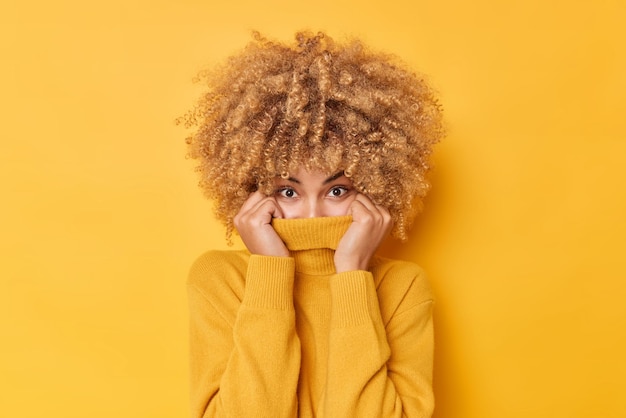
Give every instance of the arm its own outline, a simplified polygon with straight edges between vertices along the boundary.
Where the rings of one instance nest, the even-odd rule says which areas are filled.
[[[293,282],[293,258],[251,256],[247,270],[242,302],[231,290],[237,286],[230,283],[207,290],[199,285],[198,274],[205,270],[203,265],[196,265],[191,273],[189,287],[189,299],[191,318],[191,396],[193,417],[238,417],[247,416],[254,411],[254,415],[272,417],[295,417],[297,413],[296,391],[300,364],[300,344],[295,331],[295,317],[292,298]]]
[[[192,271],[190,280],[191,336],[192,408],[195,417],[240,417],[249,415],[252,411],[259,416],[276,417],[295,417],[297,413],[297,399],[296,395],[300,363],[300,343],[296,333],[293,300],[294,260],[270,224],[273,217],[282,216],[275,201],[257,192],[250,195],[233,221],[251,254],[245,272],[245,281],[239,281],[240,295],[233,294],[237,284],[236,276],[243,274],[245,261],[234,262],[237,267],[217,258],[204,265],[196,265]],[[203,276],[210,278],[214,286],[204,293],[194,282]]]
[[[359,195],[351,207],[353,223],[339,243],[335,256],[336,274],[330,282],[332,304],[326,391],[324,405],[326,417],[431,417],[434,406],[432,390],[433,339],[432,322],[432,298],[425,279],[414,265],[397,263],[396,272],[378,272],[378,277],[388,275],[375,285],[373,274],[366,270],[374,253],[391,228],[391,217],[385,208],[375,204],[364,195]]]
[[[420,285],[411,285],[402,301],[386,324],[382,321],[379,298],[385,298],[385,292],[378,296],[370,272],[356,271],[336,275],[331,280],[332,310],[326,390],[323,416],[328,417],[431,417],[434,406],[432,386],[433,340],[432,315],[432,299],[425,299]]]

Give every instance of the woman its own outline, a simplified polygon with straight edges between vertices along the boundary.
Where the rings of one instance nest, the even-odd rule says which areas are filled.
[[[216,205],[216,216],[226,224],[228,239],[236,228],[247,250],[207,252],[191,268],[188,284],[191,319],[191,396],[193,417],[431,417],[434,405],[432,389],[433,338],[432,327],[432,295],[422,270],[415,264],[376,257],[374,253],[389,232],[403,241],[426,192],[431,148],[443,135],[440,106],[427,84],[388,55],[370,52],[358,40],[339,45],[323,34],[297,33],[295,46],[271,42],[256,34],[254,41],[216,70],[202,75],[209,89],[183,121],[196,129],[188,140],[190,156],[199,160],[200,185]]]

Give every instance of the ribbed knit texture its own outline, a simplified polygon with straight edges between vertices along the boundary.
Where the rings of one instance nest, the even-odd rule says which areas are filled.
[[[352,216],[341,216],[337,217],[304,218],[296,219],[273,219],[272,225],[287,247],[290,251],[307,250],[321,248],[326,248],[335,250],[341,238],[345,233],[349,227],[352,220]]]
[[[287,220],[274,219],[273,226],[290,251],[292,257],[270,257],[251,255],[245,251],[209,252],[198,259],[191,270],[189,280],[191,323],[191,395],[193,417],[402,417],[431,417],[434,404],[431,388],[433,348],[432,321],[432,296],[422,271],[415,264],[381,259],[372,260],[371,271],[354,271],[335,274],[334,250],[351,223],[351,217],[341,217]]]
[[[248,290],[245,294],[244,301],[245,305],[263,308],[272,308],[286,310],[293,310],[293,295],[294,263],[291,259],[284,257],[264,257],[253,255],[249,259],[248,269],[258,271],[258,274],[251,275],[247,281],[246,286]],[[275,271],[286,271],[288,275],[276,275]]]

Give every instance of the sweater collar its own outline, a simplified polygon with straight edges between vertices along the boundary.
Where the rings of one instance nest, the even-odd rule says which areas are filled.
[[[309,274],[331,274],[335,272],[334,259],[334,253],[340,241],[352,222],[352,216],[339,216],[335,217],[301,218],[295,219],[273,219],[272,225],[295,259],[297,271]]]

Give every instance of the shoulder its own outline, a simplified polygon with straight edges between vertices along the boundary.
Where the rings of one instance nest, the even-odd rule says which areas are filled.
[[[377,270],[382,273],[389,274],[398,274],[407,275],[424,276],[425,274],[423,269],[417,264],[413,262],[388,258],[379,256],[375,256],[372,261],[371,266],[372,270]]]
[[[425,271],[418,265],[412,262],[391,259],[380,257],[375,257],[372,263],[371,268],[380,302],[386,305],[390,304],[396,306],[403,305],[408,308],[424,302],[432,301],[434,299],[432,290]]]
[[[194,288],[209,299],[223,292],[243,293],[246,271],[250,255],[246,250],[236,251],[222,251],[212,250],[204,253],[194,261],[189,271],[187,283],[190,288]]]

